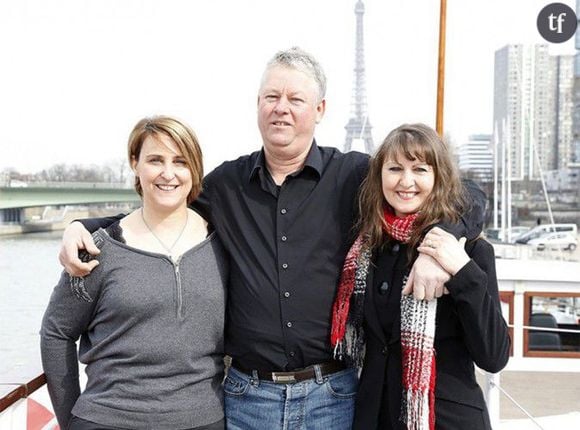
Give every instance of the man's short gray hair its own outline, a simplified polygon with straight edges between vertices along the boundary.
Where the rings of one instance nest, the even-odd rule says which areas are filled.
[[[289,49],[277,52],[270,60],[267,64],[266,70],[274,66],[283,66],[293,68],[303,72],[312,77],[318,86],[319,96],[319,102],[324,99],[326,91],[326,76],[321,66],[315,58],[309,53],[298,47],[293,47]]]

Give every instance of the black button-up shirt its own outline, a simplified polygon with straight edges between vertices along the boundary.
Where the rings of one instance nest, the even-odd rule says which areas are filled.
[[[352,152],[344,155],[335,148],[318,147],[314,142],[302,169],[288,176],[280,187],[276,185],[267,169],[263,150],[223,164],[205,177],[203,193],[194,206],[211,221],[230,256],[230,271],[226,327],[226,352],[244,368],[263,370],[292,370],[331,359],[329,337],[332,305],[344,258],[354,238],[353,225],[358,188],[368,168],[368,155]]]

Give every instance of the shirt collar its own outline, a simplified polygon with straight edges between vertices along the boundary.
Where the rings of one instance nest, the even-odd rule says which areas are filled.
[[[322,170],[323,165],[321,153],[319,148],[317,145],[315,139],[313,141],[308,154],[305,160],[304,167],[298,171],[292,174],[291,176],[296,176],[306,168],[308,167],[318,174],[319,179],[323,171]],[[250,180],[257,175],[258,171],[262,170],[266,171],[266,162],[265,158],[264,149],[262,148],[259,152],[249,176]]]

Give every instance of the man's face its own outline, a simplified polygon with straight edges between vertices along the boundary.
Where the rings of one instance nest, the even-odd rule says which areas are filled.
[[[281,66],[274,66],[266,70],[258,96],[258,123],[264,145],[268,150],[285,149],[297,153],[305,151],[310,145],[312,141],[316,124],[323,118],[325,107],[325,100],[320,101],[317,84],[311,76],[299,70]]]

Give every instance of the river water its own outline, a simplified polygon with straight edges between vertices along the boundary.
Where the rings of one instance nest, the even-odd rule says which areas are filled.
[[[4,377],[28,369],[41,369],[40,364],[39,331],[43,314],[53,289],[59,279],[61,268],[57,258],[62,232],[51,232],[5,237],[0,237],[0,376]]]

